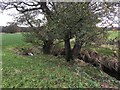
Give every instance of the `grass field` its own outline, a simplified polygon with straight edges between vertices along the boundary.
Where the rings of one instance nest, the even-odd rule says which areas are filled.
[[[51,55],[45,55],[41,53],[37,55],[31,56],[25,56],[19,55],[14,52],[15,48],[20,48],[24,46],[28,47],[31,46],[30,44],[26,43],[23,41],[23,37],[21,34],[0,34],[1,35],[2,35],[2,86],[5,88],[29,88],[33,88],[37,87],[42,88],[46,87],[55,88],[76,88],[74,87],[81,88],[89,88],[112,87],[116,88],[119,87],[120,89],[120,84],[117,80],[113,78],[96,68],[90,65],[83,66],[79,67],[74,66],[76,65],[71,65],[64,60],[64,58],[60,57],[55,57]]]

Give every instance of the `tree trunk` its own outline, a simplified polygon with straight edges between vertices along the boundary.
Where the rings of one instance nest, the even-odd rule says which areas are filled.
[[[64,42],[65,42],[65,54],[67,62],[70,62],[68,61],[73,60],[71,47],[70,42],[69,35],[70,34],[66,35]]]
[[[76,40],[75,43],[75,44],[72,51],[73,55],[74,60],[76,58],[78,58],[78,56],[82,47],[82,42],[80,42]]]
[[[51,53],[51,49],[53,45],[53,41],[51,40],[45,40],[44,42],[43,49],[43,53],[46,54],[50,54]]]

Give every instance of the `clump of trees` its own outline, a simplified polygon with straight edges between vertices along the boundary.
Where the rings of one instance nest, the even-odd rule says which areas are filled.
[[[7,33],[13,33],[20,32],[20,28],[16,25],[18,24],[11,23],[10,25],[2,28],[2,32]]]
[[[66,60],[69,61],[73,60],[76,58],[78,58],[78,54],[80,54],[80,51],[83,46],[90,44],[96,43],[103,40],[101,39],[105,37],[105,32],[104,28],[99,28],[95,25],[100,22],[101,22],[103,17],[105,17],[111,19],[113,19],[112,18],[110,14],[115,12],[115,7],[113,6],[117,6],[117,3],[97,2],[92,2],[94,1],[88,2],[68,2],[70,3],[62,2],[40,2],[33,0],[35,1],[29,2],[23,2],[25,1],[17,2],[10,2],[6,3],[4,2],[0,5],[2,5],[2,9],[13,8],[14,8],[18,11],[20,15],[17,18],[17,22],[20,22],[30,26],[32,30],[26,36],[27,40],[29,37],[33,40],[30,41],[30,40],[27,41],[33,42],[36,41],[38,45],[40,40],[41,42],[42,40],[43,48],[43,53],[48,54],[50,54],[53,46],[56,42],[57,41],[62,41],[64,42],[64,46],[65,56]],[[71,39],[75,39],[74,45],[72,49],[70,41]],[[44,18],[38,18],[40,14],[44,15]]]
[[[25,32],[30,32],[30,28],[28,27],[21,27],[16,24],[18,23],[13,23],[15,22],[11,23],[9,24],[11,25],[5,26],[2,27],[0,32],[7,33],[12,33]]]

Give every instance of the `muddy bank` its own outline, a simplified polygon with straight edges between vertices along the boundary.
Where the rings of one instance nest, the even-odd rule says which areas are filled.
[[[79,59],[91,64],[94,66],[99,68],[103,71],[111,76],[117,78],[115,79],[120,80],[120,62],[116,59],[118,58],[108,57],[98,55],[98,53],[90,51],[84,50],[83,52],[82,50],[78,56]]]
[[[118,61],[119,58],[112,57],[102,56],[97,53],[97,52],[85,50],[81,50],[77,58],[80,60],[82,60],[87,63],[89,63],[96,67],[100,69],[109,75],[116,78],[118,80],[120,80],[120,61]],[[58,48],[58,50],[54,49],[55,50],[51,53],[55,56],[61,55],[65,55],[65,53],[64,49],[59,50]]]

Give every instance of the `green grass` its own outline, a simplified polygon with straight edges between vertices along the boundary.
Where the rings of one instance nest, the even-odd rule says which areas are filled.
[[[14,51],[15,47],[20,48],[24,46],[30,46],[30,44],[24,42],[21,34],[3,34],[2,36],[2,40],[3,44],[2,45],[3,47],[2,52],[3,50],[2,57],[2,86],[5,88],[19,88],[33,88],[37,87],[42,88],[46,87],[55,88],[61,88],[59,87],[66,88],[64,87],[71,88],[76,88],[74,87],[81,88],[86,88],[84,87],[91,88],[100,88],[101,86],[101,85],[105,84],[109,87],[120,87],[120,85],[117,80],[109,76],[103,72],[94,67],[90,65],[88,65],[84,67],[77,67],[68,63],[61,57],[55,57],[51,55],[46,55],[41,53],[37,55],[31,56],[24,56],[16,54]],[[79,75],[76,74],[77,71]]]
[[[2,34],[2,41],[3,39],[2,46],[4,47],[13,46],[11,47],[15,46],[19,45],[19,46],[23,44],[24,44],[22,34],[16,33],[18,34]]]
[[[109,45],[95,46],[88,45],[83,48],[85,48],[93,50],[97,52],[102,55],[110,56],[113,55],[113,52],[116,51],[118,52],[118,49],[113,45]],[[108,35],[107,39],[110,40],[112,40],[116,38],[120,39],[120,35],[119,37],[120,33],[120,31],[108,31]],[[104,46],[104,47],[103,48],[103,46]]]
[[[108,31],[108,39],[110,40],[111,39],[115,39],[116,37],[120,38],[119,34],[120,36],[120,31]]]
[[[112,45],[112,48],[109,44],[109,48],[103,47],[96,48],[96,51],[102,55],[106,55],[109,56],[110,54],[110,57],[113,53],[114,52],[113,48],[114,49]],[[108,40],[112,40],[116,38],[120,39],[120,35],[119,37],[120,33],[120,31],[108,31]],[[112,49],[110,49],[111,47]]]
[[[108,48],[98,47],[100,48],[95,48],[95,49],[99,54],[109,56],[110,54],[110,57],[113,53],[113,50],[112,50]]]

